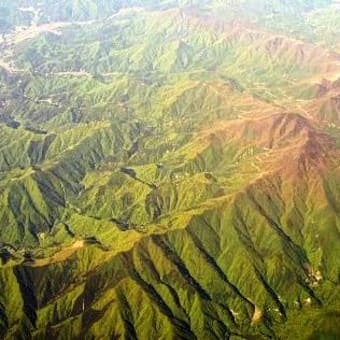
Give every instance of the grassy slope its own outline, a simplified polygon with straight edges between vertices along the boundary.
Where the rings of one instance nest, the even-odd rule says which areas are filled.
[[[162,4],[135,13],[136,9],[121,12],[113,19],[92,23],[90,28],[76,24],[64,28],[61,35],[46,32],[14,46],[16,68],[24,70],[14,74],[0,67],[2,98],[0,133],[0,235],[3,263],[0,272],[1,287],[12,294],[0,294],[0,334],[9,339],[18,335],[61,338],[83,337],[170,338],[224,338],[226,334],[237,336],[318,338],[335,332],[328,319],[337,319],[339,276],[339,152],[334,141],[323,131],[338,135],[338,111],[333,99],[337,94],[338,85],[334,78],[339,70],[336,39],[329,29],[325,36],[315,24],[327,13],[326,2],[272,3],[264,10],[248,0],[240,9],[228,3],[229,17],[217,18],[224,9],[214,2],[201,3],[202,12],[184,6],[181,11]],[[77,2],[50,13],[62,13],[58,20],[94,20],[109,5],[108,15],[119,9],[116,2]],[[297,32],[288,31],[294,20],[300,20],[298,13],[307,4],[321,6],[317,12],[309,8]],[[234,13],[242,13],[247,22],[230,24]],[[247,15],[253,7],[256,24]],[[323,39],[324,47],[310,45]],[[290,332],[280,325],[287,320]],[[323,101],[333,100],[325,109]],[[323,78],[330,79],[324,84],[319,84]],[[303,316],[295,317],[303,309]]]

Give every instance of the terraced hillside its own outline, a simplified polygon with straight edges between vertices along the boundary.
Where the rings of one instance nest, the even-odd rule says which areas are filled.
[[[340,299],[340,31],[340,2],[335,0],[157,1],[98,1],[2,0],[0,11],[0,339],[339,339]]]

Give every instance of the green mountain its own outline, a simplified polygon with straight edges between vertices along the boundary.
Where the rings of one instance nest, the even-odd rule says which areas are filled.
[[[98,1],[2,0],[0,8],[0,339],[339,339],[340,310],[340,26],[339,1],[326,0],[304,1],[229,0]]]

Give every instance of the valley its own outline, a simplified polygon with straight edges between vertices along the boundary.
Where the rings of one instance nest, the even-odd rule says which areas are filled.
[[[335,339],[339,336],[340,284],[340,36],[338,2],[329,0],[297,1],[137,1],[62,1],[4,0],[0,8],[0,338],[7,339],[296,339]]]

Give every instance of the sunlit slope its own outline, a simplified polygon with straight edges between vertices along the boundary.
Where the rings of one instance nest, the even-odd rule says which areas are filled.
[[[338,4],[334,1],[93,1],[24,1],[4,1],[0,13],[0,110],[0,339],[32,338],[222,339],[257,338],[302,339],[338,336],[340,223],[339,36],[337,32]],[[13,30],[18,25],[25,26],[23,30]]]
[[[192,142],[189,165],[183,164],[186,172],[167,173],[168,164],[165,158],[160,166],[141,166],[125,168],[119,173],[103,171],[85,178],[85,190],[69,209],[61,225],[56,226],[53,233],[40,240],[41,245],[47,244],[56,231],[66,228],[61,240],[67,244],[80,237],[94,244],[73,252],[66,259],[61,251],[47,261],[38,260],[14,268],[9,261],[4,270],[14,273],[16,282],[27,287],[20,295],[24,305],[30,305],[22,311],[28,318],[26,326],[19,324],[12,329],[23,333],[25,327],[37,326],[36,337],[46,334],[86,334],[119,336],[141,334],[146,337],[175,336],[186,338],[222,338],[224,333],[269,335],[276,331],[276,322],[285,320],[292,309],[328,304],[339,276],[339,267],[336,261],[339,245],[338,195],[339,189],[339,156],[333,141],[313,128],[305,118],[290,114],[275,114],[269,117],[261,117],[239,122],[232,121],[200,133]],[[144,327],[150,313],[163,327]],[[6,301],[4,313],[11,316],[12,301]],[[205,171],[203,177],[189,175],[198,171]],[[45,329],[47,319],[56,327]],[[171,186],[162,183],[169,181],[168,177],[174,176]],[[28,289],[30,289],[30,302],[25,301]],[[56,279],[56,272],[63,277],[62,281]],[[217,147],[216,157],[209,158]],[[185,150],[179,149],[178,160]],[[83,199],[86,204],[84,208],[79,204]],[[112,318],[118,320],[112,326]],[[228,169],[228,163],[235,167]]]

